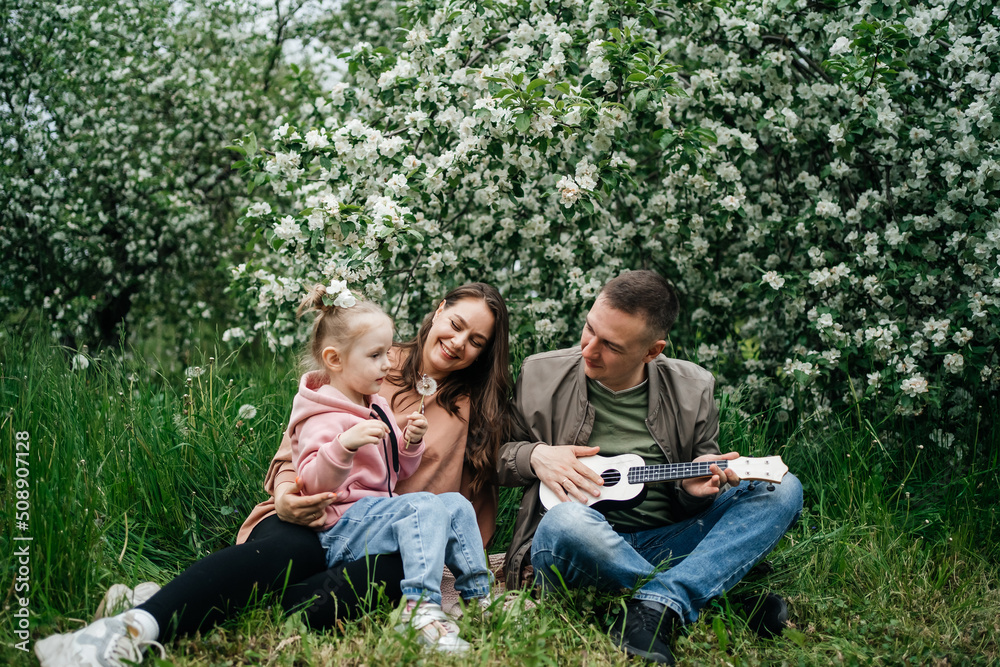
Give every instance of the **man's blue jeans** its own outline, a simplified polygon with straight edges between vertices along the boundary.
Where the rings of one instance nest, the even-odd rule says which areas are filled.
[[[372,555],[399,552],[403,561],[404,578],[399,584],[404,597],[438,604],[442,602],[440,586],[445,564],[456,576],[455,588],[464,599],[483,597],[489,594],[492,576],[487,564],[475,513],[470,502],[459,493],[432,494],[424,491],[391,497],[366,497],[359,500],[330,528],[319,533],[320,542],[326,551],[328,567]]]
[[[538,584],[544,589],[561,588],[561,581],[572,587],[592,586],[611,591],[626,589],[635,590],[634,598],[658,602],[674,610],[685,623],[696,621],[699,610],[713,598],[732,588],[760,560],[775,547],[780,539],[798,518],[802,508],[802,486],[790,472],[773,491],[768,491],[765,483],[757,482],[752,491],[746,481],[721,493],[709,508],[692,518],[659,528],[629,533],[617,533],[599,512],[578,502],[565,502],[555,506],[543,516],[532,542],[531,559]]]

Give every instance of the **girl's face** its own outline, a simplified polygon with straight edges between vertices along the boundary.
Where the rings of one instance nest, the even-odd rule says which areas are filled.
[[[441,380],[452,372],[466,368],[474,362],[491,340],[494,332],[495,319],[484,300],[475,298],[467,298],[456,302],[448,308],[443,301],[433,316],[432,324],[424,344],[422,371],[437,380]]]
[[[388,352],[392,344],[393,330],[391,322],[387,316],[379,314],[369,314],[357,319],[355,326],[364,328],[342,355],[336,346],[327,347],[323,353],[324,364],[327,369],[331,384],[353,402],[359,405],[366,405],[364,396],[378,393],[391,366],[388,357]]]

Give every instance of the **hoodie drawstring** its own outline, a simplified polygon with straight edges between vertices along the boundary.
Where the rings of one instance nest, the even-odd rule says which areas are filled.
[[[387,470],[387,489],[389,497],[393,496],[391,484],[391,476],[394,471],[398,478],[399,468],[399,456],[398,443],[395,434],[394,426],[384,411],[377,404],[372,404],[371,407],[376,414],[375,416],[389,427],[388,434],[392,449],[392,467],[389,466],[388,453],[386,445],[386,439],[382,438],[383,448],[383,453]]]

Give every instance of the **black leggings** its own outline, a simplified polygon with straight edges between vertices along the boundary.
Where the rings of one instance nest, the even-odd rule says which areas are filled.
[[[254,529],[245,543],[228,547],[199,560],[170,582],[139,608],[149,612],[159,623],[161,641],[216,625],[268,592],[279,592],[284,610],[289,611],[304,609],[306,619],[312,628],[331,628],[337,619],[356,617],[370,608],[380,584],[384,584],[384,595],[394,602],[402,597],[399,584],[404,575],[400,554],[386,554],[327,568],[324,551],[313,529],[284,522],[273,515],[261,521]]]

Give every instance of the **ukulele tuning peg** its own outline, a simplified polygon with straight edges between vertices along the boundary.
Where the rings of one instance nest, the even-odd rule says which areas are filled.
[[[773,492],[775,489],[775,487],[773,483],[772,484],[768,484],[768,486],[766,487],[769,492]]]
[[[750,482],[747,487],[748,491],[754,491],[756,486],[754,482]]]

